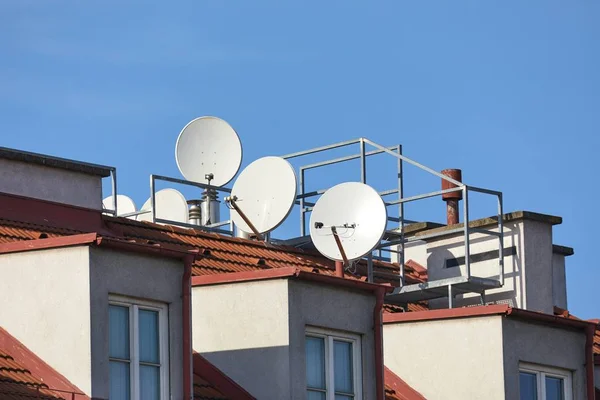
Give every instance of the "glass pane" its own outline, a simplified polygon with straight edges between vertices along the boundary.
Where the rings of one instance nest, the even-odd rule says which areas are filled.
[[[335,400],[351,400],[354,398],[350,396],[339,395],[335,395]]]
[[[564,380],[560,378],[546,376],[545,382],[546,390],[546,400],[564,400]]]
[[[305,344],[306,358],[306,370],[307,386],[310,388],[314,388],[325,389],[325,343],[323,338],[320,338],[307,336]]]
[[[148,366],[144,365],[140,365],[140,399],[149,400],[160,400],[160,367]]]
[[[109,398],[112,400],[130,400],[130,378],[129,363],[112,361],[110,363],[110,394]]]
[[[124,359],[130,359],[129,330],[129,308],[121,306],[109,305],[109,357]]]
[[[307,400],[325,400],[326,398],[326,396],[324,392],[310,391],[311,390],[307,391]]]
[[[160,363],[159,354],[158,325],[158,311],[145,310],[139,309],[139,356],[141,362],[156,363],[156,364]]]
[[[537,388],[536,375],[531,373],[520,372],[520,400],[537,400]]]
[[[354,393],[353,384],[353,364],[352,343],[339,341],[334,341],[334,364],[335,386],[335,392]]]

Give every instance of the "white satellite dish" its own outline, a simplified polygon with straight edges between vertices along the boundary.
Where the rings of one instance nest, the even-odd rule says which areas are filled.
[[[217,186],[223,186],[232,180],[239,170],[242,159],[242,147],[239,137],[233,128],[224,120],[211,116],[194,119],[185,126],[178,137],[175,150],[176,162],[181,173],[187,180]]]
[[[231,218],[237,227],[246,233],[266,233],[278,227],[289,214],[295,202],[297,190],[297,181],[294,169],[287,160],[279,157],[270,156],[261,158],[253,162],[243,170],[234,184],[231,192],[231,196],[226,199],[232,207]],[[248,222],[255,228],[256,232],[252,229]],[[241,210],[242,214],[237,210]]]
[[[313,208],[310,219],[310,235],[315,246],[320,253],[330,259],[338,261],[349,261],[361,258],[372,251],[379,243],[385,231],[387,224],[387,212],[384,202],[378,193],[368,185],[357,182],[346,182],[335,186],[327,190],[319,199]]]
[[[162,189],[155,193],[155,205],[156,209],[155,216],[157,219],[161,219],[184,223],[188,223],[189,219],[188,205],[184,196],[178,190],[168,188],[170,189]],[[152,221],[152,212],[147,212],[138,215],[137,220],[140,221]],[[142,207],[140,211],[151,211],[151,199],[148,199]]]
[[[117,214],[118,216],[122,215],[136,212],[136,208],[135,204],[132,199],[125,195],[117,194]],[[103,205],[104,209],[110,210],[114,210],[113,196],[109,196],[102,200]]]

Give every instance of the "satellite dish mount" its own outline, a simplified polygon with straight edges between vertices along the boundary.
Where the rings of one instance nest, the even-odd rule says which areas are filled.
[[[338,228],[353,229],[357,226],[355,223],[350,224],[346,223],[340,226],[330,226],[326,227],[322,222],[315,222],[314,226],[316,230],[317,229],[325,229],[329,228],[331,231],[339,251],[342,258],[344,267],[348,266],[348,259],[342,243],[337,231]]]
[[[262,236],[256,227],[252,223],[245,213],[242,211],[237,203],[238,197],[234,195],[233,196],[229,196],[224,199],[228,203],[229,208],[235,210],[252,231],[258,241],[262,240]]]

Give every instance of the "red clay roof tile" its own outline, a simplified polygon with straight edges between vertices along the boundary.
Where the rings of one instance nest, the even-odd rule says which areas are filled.
[[[0,398],[4,400],[18,400],[35,399],[52,400],[73,399],[72,394],[76,394],[74,399],[79,400],[89,399],[75,386],[47,365],[7,332],[0,327]]]

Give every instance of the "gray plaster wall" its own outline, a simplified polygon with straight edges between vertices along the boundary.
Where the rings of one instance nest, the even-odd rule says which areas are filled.
[[[102,190],[101,177],[62,169],[6,159],[0,159],[0,192],[35,198],[94,209],[102,209]]]
[[[290,399],[289,298],[288,279],[274,279],[270,280],[192,287],[192,333],[194,350],[201,354],[258,399]],[[296,314],[302,310],[294,310]]]
[[[554,305],[564,309],[568,309],[567,300],[567,287],[566,282],[565,259],[565,255],[556,253],[553,253],[552,258],[552,277],[553,285],[552,283],[553,293],[553,303]]]
[[[503,365],[502,317],[497,315],[467,318],[384,324],[384,361],[386,366],[429,400],[450,400],[483,399],[489,400],[518,399],[518,397],[505,397],[505,389]]]
[[[33,251],[0,255],[0,325],[39,357],[88,395],[91,393],[91,379],[90,304],[89,249],[86,245],[66,248]]]
[[[184,266],[182,261],[159,257],[154,257],[99,248],[90,248],[90,274],[91,346],[92,388],[91,395],[96,398],[109,399],[109,370],[108,315],[109,295],[113,294],[165,303],[168,307],[169,335],[169,378],[171,399],[183,399],[182,382],[183,374],[182,323],[182,296],[181,291]]]
[[[526,304],[524,308],[530,310],[543,312],[549,314],[553,314],[554,299],[553,292],[553,270],[552,225],[540,222],[526,220],[523,224],[524,247],[523,258],[523,269],[525,276],[525,282]]]
[[[375,374],[376,369],[375,360],[375,346],[373,323],[373,314],[376,298],[372,292],[352,291],[327,285],[294,280],[289,282],[289,323],[290,345],[291,399],[306,399],[305,331],[307,326],[317,327],[356,334],[361,336],[362,364],[362,384],[364,400],[371,400],[376,398]]]
[[[564,369],[572,371],[573,385],[573,399],[586,399],[585,366],[585,345],[586,337],[584,331],[566,329],[517,320],[510,318],[503,318],[503,324],[504,382],[506,394],[506,399],[519,399],[519,363],[523,362]]]

